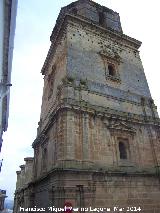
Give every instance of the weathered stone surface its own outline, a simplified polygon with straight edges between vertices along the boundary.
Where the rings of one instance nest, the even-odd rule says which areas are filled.
[[[42,70],[44,77],[44,88],[39,126],[37,130],[37,137],[33,143],[34,153],[34,161],[29,158],[25,159],[27,165],[21,167],[21,172],[17,172],[17,186],[15,196],[15,213],[19,211],[19,206],[31,207],[35,205],[41,207],[57,206],[62,208],[67,200],[75,207],[107,207],[114,211],[114,206],[123,207],[125,211],[130,211],[129,207],[141,207],[143,213],[148,212],[152,213],[160,212],[160,179],[159,175],[160,159],[160,121],[148,87],[138,49],[141,43],[138,41],[123,34],[118,13],[88,0],[80,0],[62,9],[51,37],[51,46]]]

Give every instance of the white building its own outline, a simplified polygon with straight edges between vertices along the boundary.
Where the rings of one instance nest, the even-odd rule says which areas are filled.
[[[8,126],[9,106],[10,89],[11,83],[11,78],[12,60],[13,50],[14,38],[16,22],[17,4],[18,0],[0,0],[0,153],[1,151],[2,144],[3,140],[2,137],[4,131],[6,131]]]

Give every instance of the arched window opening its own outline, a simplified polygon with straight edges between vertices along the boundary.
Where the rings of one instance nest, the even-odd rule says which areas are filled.
[[[109,63],[108,68],[109,75],[114,76],[115,76],[115,69],[114,65],[110,64]]]
[[[119,142],[119,147],[120,159],[127,159],[127,152],[125,144],[123,142]]]

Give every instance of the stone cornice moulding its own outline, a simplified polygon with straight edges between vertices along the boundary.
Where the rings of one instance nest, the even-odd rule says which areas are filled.
[[[113,131],[117,131],[118,130],[122,132],[125,131],[123,132],[128,132],[132,134],[134,134],[138,131],[137,130],[126,123],[127,122],[121,121],[115,121],[117,120],[110,122],[108,126],[107,124],[107,128],[108,128]]]
[[[26,157],[25,156],[24,161],[33,161],[34,159],[34,157]]]
[[[80,112],[80,110],[83,114],[83,112],[91,114],[95,116],[103,117],[101,118],[104,119],[106,118],[112,120],[117,120],[115,119],[121,120],[121,123],[124,127],[124,123],[125,121],[127,122],[144,125],[148,125],[157,126],[159,129],[160,127],[160,119],[156,119],[155,121],[152,117],[147,117],[147,121],[145,116],[134,115],[133,113],[127,113],[114,110],[112,110],[109,108],[103,108],[103,110],[101,106],[101,109],[96,106],[79,103],[74,100],[64,99],[62,103],[56,106],[58,107],[52,111],[54,112],[51,112],[50,117],[46,125],[41,132],[34,141],[32,145],[32,146],[34,149],[36,145],[39,144],[43,143],[43,140],[42,140],[47,133],[49,128],[53,125],[53,121],[58,114],[63,110],[74,110]],[[132,129],[132,132],[134,132],[134,129]]]
[[[41,144],[42,147],[47,141],[48,139],[49,138],[45,135],[47,134],[42,133],[38,136],[40,137],[37,137],[34,141],[32,145],[33,148],[35,144]]]
[[[62,173],[70,172],[77,173],[77,171],[80,173],[86,172],[89,174],[91,174],[93,179],[95,179],[100,175],[105,175],[103,176],[107,178],[106,179],[105,181],[107,181],[107,179],[110,183],[110,178],[116,177],[118,176],[125,177],[123,176],[130,177],[132,176],[130,175],[137,177],[146,177],[144,176],[149,177],[147,176],[153,177],[157,176],[156,172],[154,167],[149,168],[145,171],[142,170],[144,169],[140,169],[136,171],[124,171],[120,170],[120,167],[117,168],[115,167],[111,168],[108,168],[108,170],[98,170],[92,169],[88,170],[84,169],[76,169],[58,168],[54,168],[49,171],[44,175],[37,178],[39,179],[34,179],[34,180],[28,183],[28,187],[32,187],[33,185],[42,181],[52,175]],[[23,193],[26,188],[27,191],[27,187],[26,186],[20,189],[16,190],[15,194]],[[51,190],[55,190],[53,185]]]
[[[133,48],[134,50],[138,50],[142,43],[142,42],[137,40],[122,33],[102,27],[101,26],[77,16],[75,16],[71,14],[66,14],[65,17],[65,19],[68,19],[68,21],[73,21],[68,23],[70,23],[74,24],[76,27],[75,22],[76,20],[76,23],[80,23],[86,25],[88,30],[92,29],[94,29],[95,30],[94,32],[97,32],[96,34],[96,35],[99,34],[98,31],[101,31],[102,33],[102,37],[106,38],[106,34],[112,36],[115,40],[117,43],[117,39],[121,45],[124,41],[128,43],[128,46]],[[94,31],[91,30],[92,33]]]
[[[65,79],[62,79],[63,84],[61,84],[56,88],[59,90],[60,90],[65,87],[70,86],[68,87],[73,87],[74,89],[79,91],[81,89],[88,91],[93,94],[98,94],[96,95],[102,96],[108,98],[110,98],[114,100],[118,100],[118,101],[130,103],[138,106],[142,106],[141,100],[142,96],[139,95],[134,93],[129,93],[131,95],[139,100],[140,101],[132,101],[128,99],[126,99],[128,94],[128,92],[124,91],[123,91],[125,98],[121,97],[111,96],[111,95],[96,91],[88,89],[90,84],[90,87],[93,82],[89,80],[87,80],[86,85],[82,87],[82,86],[75,84],[75,80],[71,79],[73,80],[71,82],[68,82],[67,78],[66,80],[67,76]],[[57,101],[53,103],[48,112],[48,113],[43,120],[44,123],[48,118],[53,110],[51,109],[56,109],[57,107]],[[149,102],[150,98],[143,96],[143,97],[145,100],[145,105],[148,106],[149,106]],[[105,86],[107,85],[96,82],[96,85],[99,85],[100,87]],[[76,79],[76,81],[81,81],[81,79]],[[115,90],[119,91],[121,90],[117,89]],[[110,89],[110,86],[106,86],[109,87]],[[156,108],[156,106],[153,107]],[[89,82],[89,85],[88,84]]]

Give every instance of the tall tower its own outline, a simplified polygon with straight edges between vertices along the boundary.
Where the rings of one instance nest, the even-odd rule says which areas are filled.
[[[114,206],[124,207],[124,212],[134,210],[127,208],[129,206],[140,207],[142,212],[160,212],[160,179],[159,175],[160,155],[160,121],[148,87],[139,53],[140,42],[123,34],[119,14],[90,0],[79,0],[62,8],[50,38],[51,45],[42,70],[44,77],[44,85],[40,119],[37,136],[33,143],[34,153],[34,158],[25,158],[26,164],[21,166],[21,171],[17,172],[18,177],[15,198],[15,208],[14,212],[18,212],[19,206],[26,208],[35,206],[44,207],[49,213],[48,206],[63,207],[67,201],[74,207],[110,207],[112,211]]]

